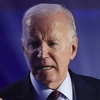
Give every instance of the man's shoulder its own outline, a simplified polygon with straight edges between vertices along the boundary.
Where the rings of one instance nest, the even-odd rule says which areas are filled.
[[[0,91],[0,96],[3,97],[7,97],[12,96],[16,94],[18,92],[22,91],[22,87],[23,87],[24,80],[19,80],[21,81],[18,81],[7,86],[1,88]],[[21,93],[19,93],[19,94],[20,94]]]
[[[80,75],[80,77],[81,77],[89,83],[92,83],[90,84],[95,83],[100,83],[100,79],[95,78],[90,76]]]
[[[99,95],[100,93],[100,79],[95,78],[93,77],[80,75],[80,77],[81,77],[93,88],[97,91],[99,91]]]
[[[0,97],[2,97],[2,98],[13,98],[13,100],[16,100],[15,98],[23,98],[23,97],[26,97],[26,96],[28,93],[33,93],[33,88],[28,74],[28,75],[23,79],[5,87],[0,89]],[[10,100],[10,99],[7,99],[7,100]],[[5,100],[6,100],[6,99]],[[12,99],[11,100],[12,100]],[[20,99],[19,99],[20,100]],[[22,99],[21,100],[22,100]],[[26,100],[26,99],[25,99]]]
[[[100,80],[89,76],[87,76],[76,74],[71,71],[70,72],[70,73],[72,80],[74,84],[77,95],[77,97],[79,100],[83,99],[81,100],[100,100]]]
[[[90,76],[81,75],[74,73],[71,71],[72,78],[73,78],[76,84],[81,85],[87,86],[87,85],[95,89],[100,91],[100,79],[95,78]]]

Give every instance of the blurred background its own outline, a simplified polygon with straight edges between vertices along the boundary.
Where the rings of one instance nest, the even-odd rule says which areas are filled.
[[[69,67],[76,73],[88,76],[92,76],[92,77],[100,79],[100,0],[0,0],[0,87],[2,87],[12,83],[23,78],[27,73],[29,70],[25,61],[22,50],[21,36],[22,32],[22,27],[21,25],[23,16],[26,10],[34,5],[41,3],[52,3],[65,5],[73,14],[75,19],[77,29],[77,33],[79,38],[79,43],[77,55],[74,60],[70,63]]]

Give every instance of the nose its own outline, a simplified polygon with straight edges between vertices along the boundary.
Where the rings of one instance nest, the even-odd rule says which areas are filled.
[[[38,49],[38,53],[37,57],[40,58],[45,59],[46,57],[47,59],[49,55],[48,54],[48,50],[49,52],[48,47],[46,44],[41,44],[41,45]]]

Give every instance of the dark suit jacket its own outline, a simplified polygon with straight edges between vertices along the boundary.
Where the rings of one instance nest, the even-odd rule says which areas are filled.
[[[76,94],[77,98],[77,100],[100,100],[100,80],[89,77],[78,75],[74,73],[71,71],[69,71],[72,79],[74,83],[75,87]],[[30,80],[29,75],[28,76],[24,78],[24,79],[13,84],[4,88],[0,89],[0,97],[4,98],[2,99],[5,100],[36,100],[34,87],[32,85]]]

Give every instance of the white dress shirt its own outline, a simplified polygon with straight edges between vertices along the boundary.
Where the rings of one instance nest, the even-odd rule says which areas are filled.
[[[65,79],[62,83],[57,90],[61,92],[62,93],[58,98],[58,100],[73,100],[73,96],[72,83],[71,78],[69,73],[68,73],[66,78]],[[32,84],[35,89],[37,93],[37,96],[38,100],[46,100],[46,99],[50,94],[50,93],[54,90],[50,89],[36,80],[32,74],[33,73],[30,73],[30,77]]]

